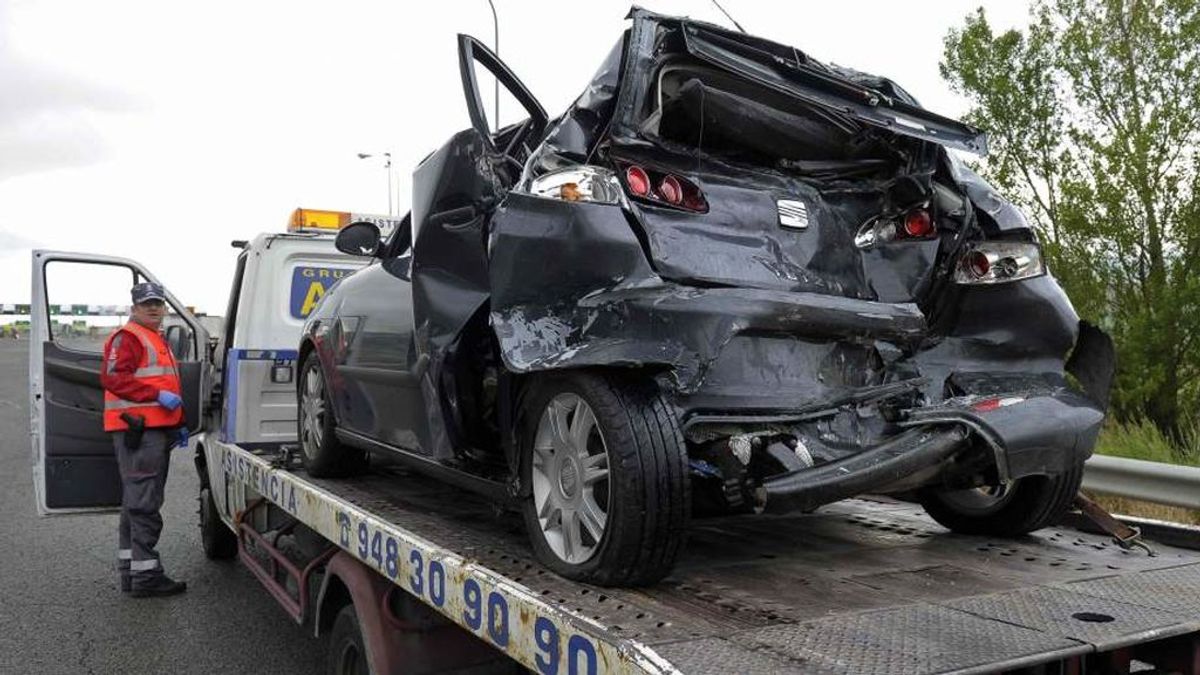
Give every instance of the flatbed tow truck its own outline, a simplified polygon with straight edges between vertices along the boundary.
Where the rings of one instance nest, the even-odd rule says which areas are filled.
[[[321,295],[304,280],[335,275],[356,263],[332,249],[332,235],[297,232],[243,242],[225,330],[210,354],[224,378],[217,388],[189,361],[208,340],[203,328],[174,297],[168,299],[196,343],[180,347],[186,384],[209,395],[208,426],[197,438],[195,460],[201,478],[200,523],[208,557],[241,559],[295,622],[329,638],[330,673],[533,672],[549,675],[612,673],[1130,673],[1200,673],[1200,529],[1160,524],[1154,555],[1118,546],[1109,536],[1061,526],[1012,540],[955,535],[934,524],[917,505],[880,497],[846,500],[811,513],[695,519],[685,555],[667,580],[648,588],[600,588],[560,578],[536,564],[519,518],[480,497],[380,461],[363,476],[334,480],[308,477],[295,457],[294,345],[299,323],[269,309]],[[67,454],[58,425],[75,430],[74,449],[90,415],[99,416],[85,371],[99,367],[95,360],[56,343],[45,318],[35,315],[31,373],[39,509],[46,513],[112,505],[111,494],[93,487],[112,471]],[[137,277],[155,278],[133,261],[39,251],[34,253],[34,306],[47,313],[44,266],[59,261],[129,266]],[[92,467],[91,489],[78,493],[80,467]]]
[[[534,563],[520,523],[470,494],[386,467],[349,481],[313,479],[274,456],[229,445],[205,449],[224,477],[267,499],[280,516],[302,523],[325,539],[345,566],[369,567],[373,580],[418,601],[536,673],[719,673],[1168,672],[1197,673],[1200,655],[1200,553],[1156,544],[1156,556],[1118,547],[1106,536],[1053,527],[1016,541],[953,535],[933,523],[918,506],[896,501],[849,500],[810,514],[715,519],[694,523],[686,555],[669,579],[649,589],[598,588],[558,578]],[[310,616],[292,615],[326,626],[330,610],[319,604]],[[241,556],[247,558],[246,541],[260,537],[243,521]],[[1130,671],[1133,658],[1159,670]]]

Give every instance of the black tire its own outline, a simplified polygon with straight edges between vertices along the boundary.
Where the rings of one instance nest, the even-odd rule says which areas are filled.
[[[308,354],[303,363],[298,388],[297,438],[300,446],[300,456],[306,470],[312,477],[346,477],[361,473],[367,466],[367,452],[341,443],[336,436],[336,424],[333,412],[332,400],[317,353],[315,351]],[[316,414],[318,418],[315,429],[305,429],[309,416]],[[317,414],[309,404],[319,399],[323,405],[321,413]]]
[[[334,621],[330,635],[327,659],[327,672],[331,675],[369,675],[368,656],[360,625],[352,603],[341,608]]]
[[[1072,505],[1081,483],[1084,463],[1080,462],[1065,473],[1054,476],[1030,476],[1018,479],[1005,489],[1005,494],[995,497],[992,504],[982,504],[974,508],[964,505],[962,497],[969,491],[948,492],[940,489],[926,488],[918,492],[919,501],[930,516],[941,525],[955,532],[966,534],[1001,536],[1020,536],[1057,523]]]
[[[690,487],[684,439],[673,411],[654,384],[626,375],[575,372],[547,375],[535,383],[523,406],[520,440],[522,485],[528,488],[521,508],[536,557],[544,566],[567,578],[605,586],[649,585],[668,575],[683,548],[691,509]],[[534,454],[538,451],[544,486],[547,457],[555,457],[555,449],[534,450],[539,424],[553,401],[561,401],[563,396],[581,398],[592,411],[591,426],[600,433],[599,450],[584,456],[594,458],[600,451],[607,454],[604,483],[605,520],[600,538],[587,534],[591,548],[588,559],[570,562],[554,550],[537,512],[534,482]],[[589,468],[582,468],[577,475],[580,490],[587,489]],[[559,510],[560,548],[566,532],[564,512]],[[583,446],[592,448],[596,437],[589,432]],[[600,488],[590,488],[594,504],[598,502]],[[554,498],[568,499],[566,488]],[[570,420],[582,414],[577,406]],[[565,470],[556,485],[563,485]],[[577,535],[586,528],[577,524]]]
[[[199,523],[202,547],[206,557],[213,560],[226,560],[235,557],[237,553],[237,539],[235,534],[222,522],[216,508],[211,492],[211,488],[206,486],[201,489],[199,497]]]

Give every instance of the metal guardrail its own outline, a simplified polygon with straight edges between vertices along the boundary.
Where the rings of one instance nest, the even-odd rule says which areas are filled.
[[[1196,509],[1200,509],[1200,468],[1100,455],[1093,455],[1086,463],[1082,486],[1088,490],[1161,504]]]

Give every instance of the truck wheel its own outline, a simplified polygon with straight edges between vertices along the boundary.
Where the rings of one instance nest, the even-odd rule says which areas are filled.
[[[368,659],[361,628],[352,604],[348,604],[340,610],[334,621],[330,636],[327,671],[331,675],[368,675]]]
[[[522,422],[522,483],[530,493],[521,505],[536,557],[547,567],[564,577],[600,585],[640,585],[654,583],[668,574],[682,549],[691,508],[685,443],[674,414],[655,386],[632,378],[582,373],[549,376],[536,385],[527,402]]]
[[[941,525],[957,533],[1002,536],[1019,536],[1057,523],[1071,506],[1080,486],[1083,472],[1083,463],[1079,462],[1067,472],[1056,476],[1027,476],[1005,485],[954,491],[926,488],[918,492],[919,501],[930,516]]]
[[[233,532],[222,522],[216,508],[210,487],[203,487],[200,492],[199,501],[199,522],[203,550],[207,558],[215,560],[221,560],[233,558],[237,553],[237,539]]]
[[[361,472],[367,464],[365,451],[344,445],[336,437],[332,401],[324,376],[318,356],[315,351],[307,356],[302,367],[299,385],[298,418],[298,437],[300,444],[302,461],[308,473],[315,477],[342,477]]]

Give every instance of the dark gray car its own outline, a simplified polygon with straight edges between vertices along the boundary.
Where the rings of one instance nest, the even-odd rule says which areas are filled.
[[[1112,343],[1101,331],[1081,322],[1044,264],[1036,234],[1023,215],[946,150],[986,151],[984,133],[927,111],[890,80],[823,64],[795,49],[722,28],[634,9],[631,25],[576,103],[552,121],[524,86],[480,42],[460,35],[460,61],[471,124],[415,169],[411,215],[386,242],[372,224],[353,224],[339,235],[339,248],[377,259],[333,288],[308,320],[300,350],[301,441],[312,474],[342,475],[361,469],[369,453],[387,453],[422,471],[522,509],[538,559],[559,574],[600,584],[652,583],[667,574],[683,545],[689,518],[705,514],[810,509],[861,493],[915,493],[934,518],[955,531],[1014,536],[1046,526],[1069,506],[1102,423],[1113,369]],[[490,134],[475,75],[476,63],[495,75],[529,113],[525,121]]]

